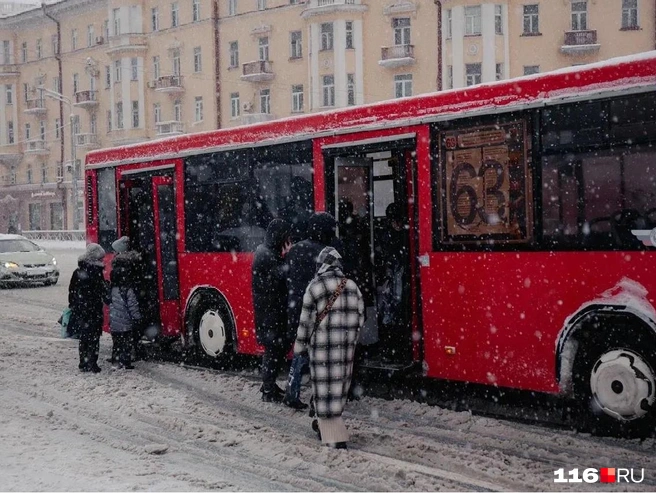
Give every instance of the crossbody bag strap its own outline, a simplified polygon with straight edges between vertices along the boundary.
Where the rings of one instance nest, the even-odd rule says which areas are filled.
[[[334,304],[341,294],[347,283],[347,279],[343,277],[337,288],[329,300],[326,306],[322,312],[317,316],[315,323],[314,330],[318,328],[320,324],[327,315],[331,309]]]

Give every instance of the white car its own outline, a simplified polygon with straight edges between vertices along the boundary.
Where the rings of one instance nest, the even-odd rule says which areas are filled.
[[[0,234],[0,286],[35,284],[53,285],[57,283],[59,276],[56,259],[32,241],[20,235],[8,234]]]

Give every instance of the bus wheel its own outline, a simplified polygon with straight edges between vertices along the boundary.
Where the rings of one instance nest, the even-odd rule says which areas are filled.
[[[226,359],[232,351],[233,327],[232,319],[226,305],[218,296],[211,293],[203,293],[193,297],[189,305],[188,331],[192,336],[194,350],[189,355],[195,364],[215,364]]]
[[[590,346],[581,351],[576,360],[574,380],[575,388],[575,396],[581,412],[582,423],[585,429],[595,434],[630,437],[645,436],[651,433],[653,429],[656,394],[656,347],[652,341],[645,338],[637,344],[631,333],[623,333],[620,341],[615,337],[588,342]]]

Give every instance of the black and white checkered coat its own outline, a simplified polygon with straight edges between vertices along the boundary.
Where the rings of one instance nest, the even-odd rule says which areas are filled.
[[[315,330],[315,322],[318,315],[322,312],[344,276],[338,251],[331,247],[325,247],[319,255],[317,274],[307,287],[303,299],[303,306],[294,349],[295,354],[307,352],[309,356],[312,387],[317,416],[321,418],[341,417],[346,402],[352,375],[355,348],[360,328],[364,323],[364,305],[362,295],[356,284],[349,279],[340,295],[327,315]]]

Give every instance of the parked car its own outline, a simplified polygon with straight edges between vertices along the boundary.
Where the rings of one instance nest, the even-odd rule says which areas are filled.
[[[59,271],[55,258],[32,241],[20,235],[8,234],[0,234],[0,286],[37,284],[52,285],[57,283],[59,276]]]

